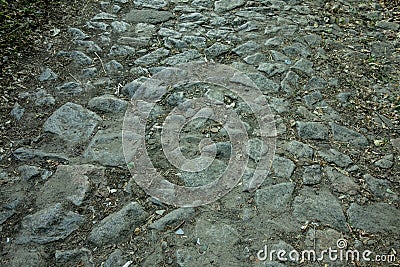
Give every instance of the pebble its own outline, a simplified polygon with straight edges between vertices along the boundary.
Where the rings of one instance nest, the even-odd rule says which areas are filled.
[[[50,69],[51,68],[46,68],[41,74],[39,77],[39,81],[43,82],[44,81],[56,80],[58,77],[59,76]]]

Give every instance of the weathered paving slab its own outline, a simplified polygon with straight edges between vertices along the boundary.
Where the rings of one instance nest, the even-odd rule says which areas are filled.
[[[0,227],[4,244],[0,266],[231,266],[298,266],[299,262],[257,259],[256,253],[265,246],[276,251],[335,248],[339,239],[347,239],[350,249],[373,249],[377,253],[387,254],[398,245],[399,158],[398,67],[399,24],[394,15],[390,1],[343,1],[337,2],[302,0],[283,1],[203,0],[74,1],[68,5],[81,12],[64,15],[62,20],[42,24],[35,30],[41,43],[29,57],[21,50],[18,71],[13,66],[14,58],[3,55],[4,73],[12,79],[2,79],[4,103],[0,152]],[[216,202],[195,208],[170,206],[149,195],[135,181],[154,167],[168,182],[193,188],[215,181],[226,171],[233,156],[248,160],[243,177],[234,177],[238,182],[228,194]],[[209,109],[226,109],[238,114],[246,130],[248,150],[238,155],[222,122],[200,118],[178,127],[178,115],[166,125],[166,118],[176,111],[185,110],[187,118],[195,113],[192,108],[204,98]],[[268,102],[276,128],[276,154],[271,166],[257,166],[265,152],[261,150],[262,131],[258,128],[259,119],[238,94],[248,92],[242,87],[251,81],[261,90],[250,99]],[[178,81],[177,77],[184,74],[181,63],[195,61],[206,63],[195,69],[194,81],[217,62],[232,67],[245,74],[249,79],[237,74],[223,81],[234,84],[239,93],[226,92],[225,82],[221,85]],[[187,167],[213,162],[202,172],[184,171],[170,162],[163,147],[165,128],[176,123],[180,151],[189,159],[198,158],[201,153],[210,157]],[[145,132],[139,132],[132,123],[132,136],[121,130],[126,110],[131,107],[134,113],[141,107],[149,108],[154,102],[153,110],[141,122],[146,124]],[[152,161],[139,174],[131,159],[147,154]],[[308,265],[346,266],[352,263],[331,262],[325,259]],[[254,174],[266,177],[257,189],[250,186]],[[206,76],[211,81],[222,79],[226,73],[216,72]],[[176,70],[157,78],[152,77],[170,66]],[[159,182],[149,179],[142,182],[146,187]],[[122,150],[122,135],[130,148]],[[370,266],[360,260],[359,266]],[[145,140],[143,150],[138,144]]]
[[[89,234],[89,240],[93,243],[98,246],[116,243],[121,240],[128,238],[132,234],[136,227],[141,226],[148,215],[139,204],[135,202],[131,202],[126,205],[120,210],[115,213],[113,213],[98,223]]]
[[[64,239],[77,230],[79,226],[85,222],[85,218],[77,213],[70,211],[65,211],[60,203],[57,203],[39,211],[34,214],[26,216],[22,222],[22,229],[19,236],[16,241],[19,244],[23,244],[31,242],[42,244],[50,243],[51,242]]]
[[[52,114],[47,120],[44,124],[43,128],[45,132],[49,132],[55,134],[65,141],[72,144],[88,140],[88,139],[95,129],[101,120],[101,118],[96,114],[86,109],[79,105],[72,103],[66,103]]]

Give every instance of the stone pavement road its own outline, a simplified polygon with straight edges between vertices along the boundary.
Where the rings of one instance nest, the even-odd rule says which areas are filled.
[[[390,266],[390,263],[367,262],[360,254],[367,250],[373,251],[369,259],[387,255],[386,260],[400,263],[399,161],[400,157],[399,92],[399,24],[392,20],[379,3],[374,1],[242,0],[111,0],[87,3],[84,12],[91,15],[77,18],[76,25],[66,25],[59,34],[49,38],[49,61],[38,63],[42,71],[35,74],[43,87],[22,92],[10,116],[20,124],[40,118],[40,109],[52,109],[52,115],[44,117],[40,136],[16,142],[8,168],[1,169],[1,206],[0,217],[2,266],[299,266]],[[230,193],[215,203],[195,208],[178,208],[164,204],[145,194],[131,177],[123,154],[121,133],[125,112],[140,86],[165,68],[194,61],[219,62],[243,72],[259,87],[274,115],[277,134],[275,155],[270,173],[258,190],[246,193],[246,175],[250,175],[260,155],[255,121],[244,102],[217,86],[202,83],[170,89],[150,114],[145,138],[148,151],[157,170],[174,182],[189,186],[205,185],[223,173],[232,154],[229,139],[221,126],[212,121],[200,120],[187,124],[180,134],[181,151],[189,157],[198,157],[200,140],[211,136],[217,143],[216,161],[202,173],[179,172],[164,156],[160,139],[163,119],[180,103],[199,96],[220,100],[240,115],[250,136],[249,164],[243,179]],[[302,250],[316,250],[316,258],[330,248],[346,255],[346,251],[359,251],[361,259],[330,259],[326,253],[323,259],[302,259]],[[281,250],[288,253],[279,258],[276,251],[272,260],[257,257],[257,253],[266,247],[268,252]],[[156,87],[147,87],[142,94],[150,97],[159,93]]]

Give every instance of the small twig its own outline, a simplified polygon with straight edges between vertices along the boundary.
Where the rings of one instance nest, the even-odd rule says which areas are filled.
[[[82,85],[81,81],[80,81],[76,78],[70,73],[69,74],[75,81],[81,85]]]
[[[185,224],[185,221],[183,221],[173,229],[173,231],[177,231],[179,228]]]
[[[94,52],[95,56],[96,55],[100,62],[102,66],[102,68],[103,70],[105,74],[106,72],[103,61],[102,60],[98,54],[96,53],[98,52]]]

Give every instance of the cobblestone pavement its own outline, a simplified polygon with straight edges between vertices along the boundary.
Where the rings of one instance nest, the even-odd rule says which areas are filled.
[[[388,262],[367,262],[380,259],[400,264],[399,162],[400,158],[399,101],[400,25],[375,1],[241,0],[111,0],[82,3],[82,16],[76,18],[75,23],[53,31],[46,44],[47,58],[27,68],[27,74],[35,75],[37,88],[25,83],[7,123],[13,125],[22,138],[12,137],[1,150],[2,166],[0,170],[1,196],[0,220],[2,256],[0,261],[3,266],[312,266],[391,266]],[[124,158],[121,135],[125,113],[130,107],[130,99],[138,95],[149,98],[166,93],[149,114],[144,137],[128,136],[133,144],[137,138],[145,138],[148,153],[158,172],[175,184],[190,186],[204,185],[220,176],[228,166],[232,150],[225,128],[214,121],[199,118],[185,125],[179,136],[181,153],[190,158],[198,157],[200,140],[211,137],[216,143],[216,158],[208,168],[198,173],[180,170],[172,165],[163,153],[161,141],[162,123],[173,109],[187,100],[202,97],[221,102],[239,114],[249,136],[249,161],[242,180],[226,196],[208,205],[181,208],[164,204],[144,192],[134,181]],[[210,66],[220,63],[246,74],[259,89],[274,114],[276,130],[276,149],[270,172],[258,190],[248,190],[246,177],[250,176],[263,153],[257,134],[256,118],[241,99],[217,85],[201,83],[172,87],[141,86],[158,80],[150,78],[168,68],[199,60]],[[301,251],[316,250],[316,259],[328,248],[337,251],[316,260]],[[348,252],[360,251],[359,259],[350,257]],[[177,116],[169,119],[170,124],[180,124]],[[362,257],[368,249],[373,254]]]

